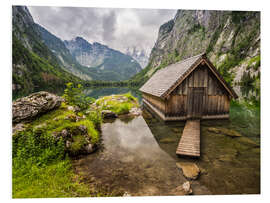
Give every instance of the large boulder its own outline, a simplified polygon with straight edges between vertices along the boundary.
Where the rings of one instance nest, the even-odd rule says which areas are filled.
[[[56,95],[55,95],[48,92],[43,91],[35,93],[34,93],[26,97],[20,98],[13,102],[12,107],[12,112],[13,116],[12,119],[13,123],[19,123],[19,122],[32,119],[38,115],[49,111],[53,109],[58,108],[63,100],[62,98]]]

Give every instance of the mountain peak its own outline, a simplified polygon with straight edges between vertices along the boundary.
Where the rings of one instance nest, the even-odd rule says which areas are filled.
[[[81,37],[77,37],[74,39],[69,41],[65,41],[66,46],[78,62],[83,66],[91,68],[95,68],[100,72],[98,73],[104,72],[104,75],[108,74],[104,80],[123,80],[127,79],[141,70],[141,67],[139,63],[131,57],[119,51],[109,48],[109,47],[98,42],[91,44]],[[112,77],[108,76],[112,74]]]

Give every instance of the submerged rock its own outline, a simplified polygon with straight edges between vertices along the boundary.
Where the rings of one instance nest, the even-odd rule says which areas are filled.
[[[159,141],[161,143],[166,143],[164,144],[169,143],[173,143],[178,141],[174,138],[171,138],[167,137],[169,138],[164,138]]]
[[[102,117],[105,118],[117,118],[117,115],[113,112],[109,110],[102,110],[101,113]]]
[[[223,154],[225,155],[220,155],[218,158],[219,160],[224,162],[228,161],[228,162],[233,160],[235,157],[234,155],[230,154]]]
[[[217,128],[211,127],[207,129],[208,131],[216,134],[220,134],[232,137],[241,137],[242,135],[238,132],[234,130],[223,128]]]
[[[177,162],[176,164],[178,168],[182,169],[183,173],[184,176],[188,179],[193,180],[197,179],[200,173],[200,169],[199,168],[195,163],[185,162]]]
[[[94,145],[90,143],[91,144],[86,145],[84,148],[85,152],[88,154],[89,154],[95,151],[96,149],[96,145]]]
[[[207,129],[208,131],[216,134],[220,134],[221,131],[217,128],[211,127]]]
[[[254,141],[246,137],[242,137],[238,139],[238,143],[239,142],[250,147],[260,147],[260,145]]]
[[[175,133],[180,133],[180,129],[178,128],[172,128],[172,131]]]
[[[124,192],[123,197],[131,197],[131,196],[128,192]]]
[[[48,92],[43,91],[35,93],[34,93],[26,97],[20,98],[13,102],[12,107],[12,116],[13,114],[12,121],[14,123],[19,123],[19,122],[32,119],[38,115],[49,111],[53,109],[58,108],[63,100],[62,98],[56,95],[50,93]]]
[[[192,194],[193,191],[192,191],[190,182],[188,181],[184,183],[183,184],[183,185],[177,187],[173,192],[173,194],[178,195],[188,195]]]

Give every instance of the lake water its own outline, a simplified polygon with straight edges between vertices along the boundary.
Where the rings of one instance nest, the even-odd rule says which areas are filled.
[[[73,161],[73,165],[76,172],[82,175],[84,181],[95,189],[93,192],[98,192],[104,195],[115,196],[121,195],[127,193],[133,196],[156,195],[181,195],[174,190],[188,180],[183,176],[182,171],[177,168],[176,163],[186,161],[196,163],[202,171],[198,179],[190,182],[195,195],[204,194],[256,194],[260,193],[260,129],[250,130],[254,127],[243,124],[239,124],[230,120],[224,121],[201,121],[201,156],[199,159],[183,158],[176,156],[175,152],[185,124],[185,122],[174,122],[164,123],[151,114],[145,109],[142,116],[136,117],[124,117],[112,120],[106,120],[102,126],[102,145],[96,153],[85,156]],[[208,130],[210,127],[232,129],[240,132],[243,136],[238,138],[234,138],[220,134],[213,133]],[[123,93],[130,91],[129,89],[113,88],[106,89],[102,88],[100,93],[96,90],[89,92],[89,95],[96,98],[101,95]]]
[[[127,117],[114,120],[106,120],[102,127],[102,147],[97,153],[86,156],[73,162],[77,173],[84,174],[85,179],[96,188],[106,194],[111,196],[120,195],[127,193],[133,196],[172,195],[179,195],[179,192],[175,191],[177,187],[184,183],[186,180],[176,165],[176,161],[168,153],[162,149],[142,116],[133,118]],[[197,182],[193,182],[193,192],[196,194],[210,194],[210,192],[206,187],[202,186]]]

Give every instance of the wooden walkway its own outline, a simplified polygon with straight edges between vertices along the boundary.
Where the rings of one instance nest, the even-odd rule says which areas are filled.
[[[178,145],[176,152],[176,154],[181,155],[197,157],[201,156],[200,155],[200,120],[187,120],[184,128],[183,133]]]

